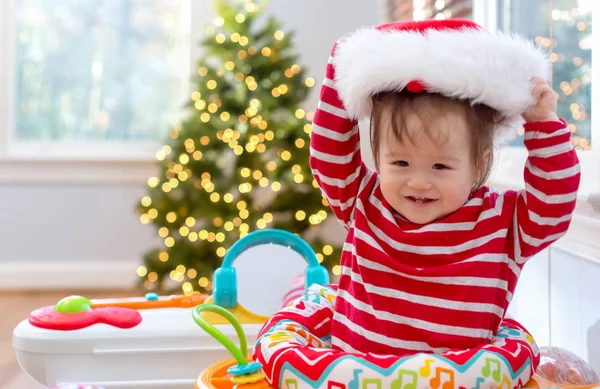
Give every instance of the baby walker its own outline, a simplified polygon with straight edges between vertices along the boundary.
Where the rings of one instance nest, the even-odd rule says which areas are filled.
[[[251,312],[238,303],[236,273],[233,263],[241,253],[254,246],[271,243],[289,247],[299,253],[309,264],[306,273],[314,283],[328,284],[328,272],[319,265],[315,254],[306,242],[289,232],[277,230],[261,230],[248,235],[234,244],[228,252],[221,267],[215,273],[213,295],[159,296],[152,292],[138,298],[91,300],[81,296],[66,297],[53,306],[43,307],[34,311],[13,330],[13,343],[20,366],[33,378],[44,385],[77,387],[81,384],[117,389],[149,388],[178,389],[191,388],[199,370],[228,357],[228,350],[220,346],[224,339],[239,337],[241,327],[252,343],[268,318]],[[197,326],[190,318],[193,309],[202,305],[223,307],[219,314],[211,313],[213,308],[193,311],[195,315],[202,311],[202,320],[214,328],[224,337],[217,340],[207,334],[199,336]],[[230,326],[231,317],[240,327]]]
[[[306,242],[294,234],[279,230],[260,230],[247,235],[232,246],[214,277],[214,292],[212,296],[158,296],[149,293],[142,299],[90,300],[72,295],[53,306],[38,309],[15,328],[13,342],[21,366],[38,381],[50,386],[55,385],[73,387],[105,387],[109,389],[143,388],[248,389],[270,389],[276,387],[290,389],[334,388],[339,389],[379,389],[389,386],[393,389],[462,389],[512,388],[488,355],[484,365],[476,365],[487,355],[477,354],[463,365],[471,368],[456,371],[452,381],[443,381],[439,373],[450,372],[435,366],[431,355],[421,354],[414,361],[424,362],[422,366],[410,369],[400,365],[381,370],[379,378],[371,370],[367,379],[359,377],[363,369],[349,369],[346,377],[331,377],[328,369],[323,370],[317,380],[309,379],[299,371],[295,377],[286,373],[272,385],[267,382],[263,367],[248,351],[268,317],[259,316],[247,311],[238,304],[236,274],[233,262],[243,251],[258,245],[272,243],[287,246],[302,255],[308,264],[305,274],[305,288],[313,284],[326,285],[330,282],[326,270],[320,266],[314,252]],[[531,380],[520,386],[528,388],[600,389],[600,380],[587,363],[566,350],[549,347],[541,350],[541,362]],[[461,371],[465,374],[475,374],[472,387],[459,386]],[[285,344],[285,334],[276,332],[264,334],[277,339]],[[437,378],[429,379],[432,370],[439,372]],[[320,288],[319,293],[328,298],[326,288]],[[505,334],[508,341],[511,329],[501,329]],[[383,380],[391,378],[390,385],[382,384]],[[199,335],[197,325],[205,331]],[[314,350],[327,353],[331,349]],[[349,360],[342,360],[348,367]],[[361,358],[354,355],[355,362]]]
[[[217,306],[201,305],[194,309],[194,320],[206,331],[221,342],[232,355],[233,359],[228,359],[215,364],[202,371],[195,382],[194,389],[275,389],[266,380],[261,364],[245,353],[247,342],[241,326],[229,312]],[[556,347],[545,347],[540,350],[541,356],[541,363],[532,378],[522,388],[547,389],[553,388],[562,389],[600,389],[600,379],[587,363],[569,351]],[[321,381],[319,386],[307,381],[299,383],[297,379],[286,379],[280,387],[286,389],[305,389],[321,387],[343,389],[361,388],[366,389],[373,388],[382,389],[381,384],[374,377],[363,381],[353,380],[347,385],[325,379]],[[202,318],[201,313],[206,311],[214,312],[222,315],[233,324],[239,337],[239,349],[235,344]],[[428,385],[417,385],[418,380],[402,384],[402,379],[392,382],[391,389],[404,389],[437,388],[441,385],[439,380],[435,383],[430,381]],[[502,383],[499,376],[494,378],[494,372],[484,370],[481,375],[491,375],[497,383],[484,386],[477,378],[474,389],[493,388],[515,389]],[[456,389],[452,381],[441,384],[442,389]],[[457,389],[464,388],[460,385]]]
[[[319,357],[313,361],[307,361],[307,371],[299,371],[292,366],[284,366],[278,382],[268,383],[263,366],[247,353],[248,346],[244,331],[237,319],[226,308],[229,303],[235,305],[235,290],[221,289],[230,299],[223,299],[216,291],[215,300],[219,305],[203,304],[193,308],[193,320],[227,349],[233,357],[212,365],[202,371],[195,381],[195,389],[312,389],[321,388],[334,389],[381,389],[389,386],[393,389],[456,389],[519,388],[600,389],[600,379],[587,363],[569,351],[553,347],[544,347],[539,351],[540,363],[533,376],[528,372],[531,368],[531,360],[527,357],[527,363],[515,367],[514,371],[501,353],[492,347],[481,346],[470,350],[455,350],[439,355],[421,353],[401,358],[386,356],[347,354],[341,353],[328,360],[326,354],[336,354],[329,348],[319,348],[312,335],[293,325],[288,329],[292,334],[280,330],[266,331],[260,338],[272,338],[265,347],[279,347],[293,353],[296,347],[313,348]],[[521,349],[520,341],[534,345],[532,336],[507,322],[500,329],[492,345],[504,346],[503,351],[519,353]],[[220,316],[232,324],[239,338],[239,347],[210,323],[208,313]],[[297,304],[302,305],[310,299],[320,295],[331,301],[336,298],[328,292],[328,287],[312,287]],[[321,271],[308,266],[305,288],[313,284],[326,285],[315,281],[314,275]],[[216,274],[216,285],[230,285],[235,283],[219,280],[220,274]],[[394,363],[376,363],[389,357]],[[303,253],[310,256],[313,250],[308,250]],[[455,358],[462,352],[464,359]],[[503,360],[509,368],[501,367]],[[362,373],[369,378],[359,377]]]

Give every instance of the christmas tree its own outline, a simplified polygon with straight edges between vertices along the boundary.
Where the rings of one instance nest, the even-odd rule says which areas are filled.
[[[157,154],[161,174],[148,180],[148,194],[141,199],[138,210],[142,224],[153,224],[165,245],[151,250],[144,255],[144,265],[137,269],[147,289],[158,290],[170,289],[166,284],[178,285],[186,293],[210,291],[212,274],[220,264],[229,247],[241,237],[256,229],[277,228],[296,233],[308,240],[324,265],[330,268],[339,260],[341,249],[323,241],[319,226],[328,216],[330,210],[310,172],[309,161],[309,140],[312,114],[303,110],[300,105],[315,82],[297,62],[297,55],[292,51],[291,33],[282,31],[276,20],[263,14],[263,5],[257,2],[216,0],[217,16],[202,44],[204,55],[198,62],[198,73],[185,120],[170,131],[170,138]]]

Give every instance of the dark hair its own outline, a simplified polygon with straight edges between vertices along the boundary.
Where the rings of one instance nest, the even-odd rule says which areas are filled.
[[[472,104],[467,101],[451,98],[435,93],[414,93],[406,91],[400,92],[383,92],[376,95],[372,98],[373,106],[370,125],[371,141],[371,146],[376,166],[379,170],[379,159],[383,122],[391,123],[391,127],[394,137],[403,143],[407,139],[414,144],[411,133],[408,129],[406,123],[407,112],[414,112],[418,117],[426,134],[435,142],[440,142],[440,139],[435,139],[429,123],[434,118],[449,112],[458,112],[464,115],[470,131],[471,156],[477,175],[473,190],[480,188],[486,181],[490,175],[493,163],[493,144],[495,128],[502,123],[504,119],[495,109],[483,104]]]

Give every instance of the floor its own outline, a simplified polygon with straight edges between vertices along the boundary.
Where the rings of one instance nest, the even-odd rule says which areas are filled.
[[[12,343],[12,332],[15,326],[22,320],[26,319],[29,313],[33,310],[40,307],[54,304],[64,297],[77,293],[82,294],[89,298],[103,298],[136,296],[144,292],[128,291],[87,291],[83,292],[63,291],[52,291],[50,292],[0,292],[0,314],[2,318],[0,322],[0,389],[42,389],[46,387],[38,383],[22,371],[16,359]]]

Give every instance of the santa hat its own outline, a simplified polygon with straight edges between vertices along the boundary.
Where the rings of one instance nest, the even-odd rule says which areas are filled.
[[[508,123],[522,122],[520,115],[535,102],[531,92],[530,78],[537,77],[548,80],[550,67],[547,55],[529,41],[516,35],[492,34],[473,22],[465,20],[444,20],[408,21],[387,23],[376,27],[361,29],[340,40],[336,45],[332,59],[335,70],[335,86],[350,118],[357,119],[369,118],[372,107],[372,96],[379,92],[404,90],[435,92],[447,96],[485,104],[495,109],[507,118]]]

